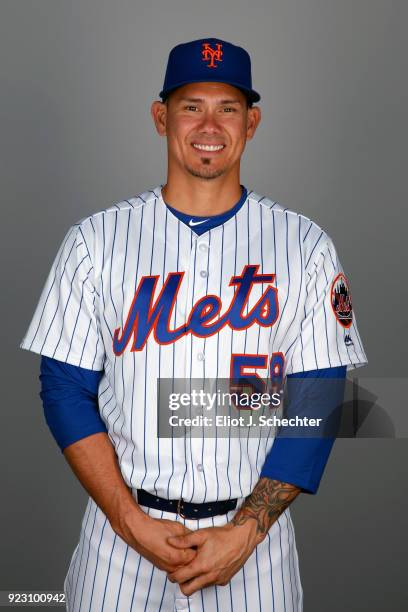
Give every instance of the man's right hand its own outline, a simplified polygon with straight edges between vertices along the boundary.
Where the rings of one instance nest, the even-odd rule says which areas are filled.
[[[64,454],[72,469],[83,486],[108,519],[114,531],[130,546],[160,569],[170,573],[179,567],[188,563],[196,556],[196,550],[190,547],[183,549],[178,549],[167,543],[167,538],[172,535],[182,535],[192,532],[177,521],[153,518],[144,512],[134,499],[122,476],[114,448],[107,434],[102,431],[79,440],[65,448]]]
[[[156,567],[169,573],[180,567],[190,563],[195,557],[197,553],[196,549],[189,547],[181,549],[176,548],[167,543],[167,537],[177,535],[185,535],[192,532],[180,523],[174,520],[160,519],[153,518],[144,513],[143,516],[138,512],[128,514],[117,532],[124,541],[141,555],[155,565]]]

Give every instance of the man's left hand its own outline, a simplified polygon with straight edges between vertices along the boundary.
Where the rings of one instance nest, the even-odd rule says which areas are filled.
[[[256,546],[264,537],[257,532],[257,523],[253,520],[249,520],[240,526],[229,523],[223,526],[198,529],[192,533],[184,535],[171,536],[167,538],[168,543],[177,548],[197,547],[197,554],[191,563],[179,568],[173,572],[167,574],[170,581],[180,583],[180,588],[184,595],[188,596],[200,589],[213,584],[225,586],[239,570],[251,554]]]

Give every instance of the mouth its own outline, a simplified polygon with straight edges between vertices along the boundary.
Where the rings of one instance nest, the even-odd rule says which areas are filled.
[[[198,143],[192,143],[193,148],[201,153],[212,154],[216,154],[220,152],[225,148],[225,144],[213,144],[213,145]]]

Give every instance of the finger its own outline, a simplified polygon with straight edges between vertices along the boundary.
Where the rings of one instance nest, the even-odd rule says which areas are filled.
[[[173,546],[177,548],[189,548],[193,546],[198,546],[202,544],[206,539],[204,534],[199,530],[186,535],[181,535],[169,536],[166,541]]]
[[[187,582],[180,584],[180,589],[184,595],[189,596],[195,592],[205,587],[212,585],[216,583],[216,575],[209,573],[205,574],[202,574]]]
[[[178,568],[174,571],[168,574],[170,580],[176,582],[180,584],[197,577],[205,572],[208,568],[203,568],[201,563],[195,562],[194,561],[189,564],[187,564]]]
[[[180,523],[173,521],[172,530],[173,535],[186,535],[194,532],[192,530],[188,528],[184,525]]]
[[[196,558],[197,554],[197,549],[188,548],[186,549],[182,549],[177,552],[180,553],[180,566],[183,566],[190,563]]]
[[[166,552],[167,562],[172,571],[174,571],[179,567],[183,567],[187,564],[191,563],[197,555],[197,551],[191,548],[183,549],[177,549],[169,545]]]

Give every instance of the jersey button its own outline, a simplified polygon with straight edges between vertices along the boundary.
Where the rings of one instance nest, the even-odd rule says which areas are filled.
[[[202,252],[206,252],[209,248],[209,246],[205,243],[200,243],[198,249]]]
[[[205,357],[204,353],[201,352],[197,354],[197,358],[199,361],[203,361],[205,358]]]
[[[202,270],[200,271],[200,275],[202,278],[206,278],[208,276],[208,272],[206,270]]]
[[[197,470],[201,472],[204,470],[202,469],[204,469],[202,464],[198,464],[197,466]]]

